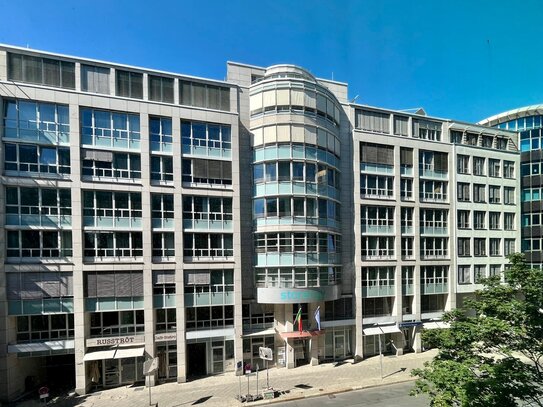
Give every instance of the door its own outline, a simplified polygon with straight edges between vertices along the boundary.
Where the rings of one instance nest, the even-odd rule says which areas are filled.
[[[119,360],[121,366],[120,371],[120,383],[125,384],[130,384],[136,382],[136,359],[132,357],[130,358],[124,358]]]
[[[207,351],[207,347],[206,343],[194,343],[187,345],[188,373],[187,371],[188,376],[203,376],[207,374],[207,370],[206,363],[207,360],[206,355]]]
[[[222,347],[213,347],[212,350],[212,373],[216,374],[219,373],[223,373],[224,371],[224,347],[220,346]]]
[[[334,335],[334,359],[344,359],[345,357],[345,337],[344,332],[335,332]]]
[[[102,362],[103,370],[103,383],[104,387],[110,387],[119,386],[120,382],[119,360],[113,359],[107,359]]]

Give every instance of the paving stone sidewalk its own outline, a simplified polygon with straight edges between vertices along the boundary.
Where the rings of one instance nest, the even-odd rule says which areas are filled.
[[[347,391],[413,380],[409,373],[413,368],[422,367],[424,362],[433,358],[437,352],[433,350],[418,354],[407,354],[399,357],[391,356],[383,357],[383,379],[381,379],[380,362],[379,357],[373,357],[354,364],[350,360],[343,363],[327,363],[316,366],[303,366],[295,369],[273,368],[269,371],[270,385],[281,395],[273,400],[264,400],[243,404],[260,405]],[[162,384],[151,389],[151,399],[153,404],[157,403],[161,407],[181,407],[199,405],[203,407],[236,406],[243,405],[237,399],[241,387],[241,394],[245,396],[248,392],[247,377],[236,378],[233,372],[180,384],[174,383]],[[126,407],[149,406],[149,389],[142,386],[126,386],[90,394],[86,396],[75,396],[49,401],[48,406],[63,407],[79,406],[84,407]],[[28,400],[15,405],[23,407],[45,406],[37,400]],[[249,378],[249,393],[257,394],[256,375]],[[266,384],[266,370],[259,372],[258,387],[262,390]]]

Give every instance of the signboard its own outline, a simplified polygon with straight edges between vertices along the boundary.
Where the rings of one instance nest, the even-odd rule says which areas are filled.
[[[150,375],[152,374],[158,369],[159,361],[158,357],[155,358],[146,360],[143,365],[143,374],[146,375]]]
[[[176,341],[177,339],[177,335],[174,331],[173,333],[167,333],[155,334],[155,342],[159,342]]]
[[[40,388],[39,389],[38,391],[40,400],[43,399],[48,398],[49,396],[49,391],[48,387],[44,386]]]
[[[285,356],[285,347],[283,346],[281,347],[279,347],[277,351],[277,365],[280,366],[284,367],[286,363]]]
[[[257,289],[258,303],[279,304],[309,303],[333,300],[340,298],[339,285],[333,285],[329,286],[314,288],[282,288],[272,287],[266,288],[260,287]]]
[[[259,355],[261,359],[266,360],[273,360],[273,350],[270,348],[263,347],[259,347]]]
[[[89,347],[103,346],[118,345],[133,344],[144,343],[144,335],[138,335],[136,336],[110,337],[96,338],[90,338],[86,340],[86,346]]]

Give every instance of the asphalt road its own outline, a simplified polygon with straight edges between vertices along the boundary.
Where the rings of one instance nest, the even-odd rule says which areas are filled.
[[[413,386],[413,382],[402,383],[366,389],[319,397],[315,398],[311,398],[275,404],[279,406],[290,407],[310,407],[321,406],[354,407],[395,407],[399,406],[404,407],[426,407],[430,404],[428,398],[419,396],[420,397],[413,397],[408,395]]]

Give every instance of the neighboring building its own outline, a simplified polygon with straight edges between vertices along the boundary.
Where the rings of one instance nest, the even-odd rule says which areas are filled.
[[[292,368],[301,364],[370,356],[382,351],[399,353],[421,350],[420,330],[442,327],[441,313],[457,306],[478,287],[478,278],[499,273],[507,264],[506,255],[519,249],[519,158],[517,133],[504,130],[349,103],[347,84],[318,79],[302,68],[284,64],[266,68],[228,62],[227,81],[218,81],[0,45],[1,177],[0,200],[0,257],[0,398],[7,400],[40,383],[71,380],[78,393],[143,380],[143,360],[158,356],[161,365],[149,384],[233,371],[237,361],[264,367],[258,356],[260,346],[274,349],[274,365]],[[300,312],[304,331],[292,322]],[[318,309],[322,320],[319,332],[314,316]]]
[[[528,263],[535,267],[542,267],[543,263],[542,251],[543,235],[543,207],[542,203],[543,171],[542,167],[543,159],[542,149],[543,105],[533,105],[508,111],[491,117],[480,122],[483,125],[496,128],[519,132],[520,138],[521,163],[520,168],[521,185],[522,241],[521,247]]]

